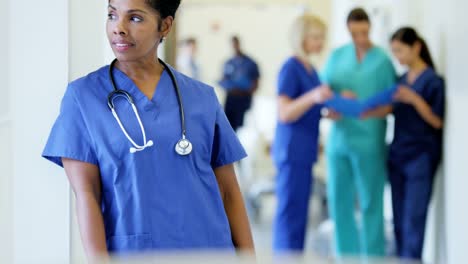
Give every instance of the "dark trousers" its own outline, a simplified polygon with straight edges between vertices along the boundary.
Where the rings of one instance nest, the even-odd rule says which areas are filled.
[[[422,254],[425,231],[427,213],[432,193],[434,177],[437,169],[438,161],[425,152],[410,160],[402,161],[389,161],[389,179],[391,184],[394,221],[394,226],[398,255],[403,258],[408,259],[420,260]]]
[[[236,95],[228,94],[226,99],[225,106],[225,113],[232,127],[235,131],[243,125],[245,113],[250,109],[252,101],[252,96]]]

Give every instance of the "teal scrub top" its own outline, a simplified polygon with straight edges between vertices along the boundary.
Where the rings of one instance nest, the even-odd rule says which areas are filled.
[[[362,60],[358,61],[356,50],[354,44],[348,44],[333,51],[326,64],[323,70],[322,75],[323,82],[328,84],[335,93],[340,93],[346,90],[349,90],[355,93],[359,100],[365,100],[393,85],[396,81],[396,73],[390,58],[382,48],[375,46],[371,47]],[[361,120],[357,118],[347,117],[343,117],[333,124],[327,147],[328,150],[342,151],[353,150],[359,150],[367,152],[380,152],[385,150],[386,120],[374,118],[366,120]]]

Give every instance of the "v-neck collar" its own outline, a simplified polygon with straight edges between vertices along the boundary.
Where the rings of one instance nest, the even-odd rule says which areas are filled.
[[[143,94],[140,90],[135,84],[131,78],[130,78],[123,72],[119,68],[114,67],[113,72],[114,76],[117,76],[116,80],[121,80],[116,84],[118,85],[117,89],[121,89],[126,91],[130,93],[134,97],[133,99],[138,102],[144,101],[144,102],[157,104],[163,101],[163,98],[168,94],[168,88],[166,84],[168,80],[169,76],[168,77],[167,69],[164,69],[158,82],[155,87],[155,91],[152,98],[150,99]]]
[[[375,50],[376,46],[377,45],[372,44],[372,46],[368,48],[368,49],[365,53],[363,57],[359,61],[357,49],[356,45],[352,44],[353,54],[355,61],[357,65],[362,65],[367,59],[370,55],[369,54]]]
[[[413,83],[409,83],[408,78],[408,74],[409,72],[406,73],[404,77],[404,83],[409,86],[413,87],[419,82],[424,79],[423,78],[423,77],[430,72],[431,68],[430,67],[426,67],[426,69],[425,69],[414,79]]]
[[[310,70],[309,70],[306,68],[301,60],[295,56],[291,58],[293,58],[294,62],[295,61],[297,66],[301,68],[308,76],[312,76],[312,75],[314,71],[313,65],[309,64],[310,66]]]

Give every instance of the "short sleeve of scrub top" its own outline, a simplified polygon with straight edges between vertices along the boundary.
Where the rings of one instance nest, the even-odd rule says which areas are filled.
[[[97,158],[93,148],[93,142],[89,134],[81,113],[80,107],[76,101],[74,88],[70,83],[61,102],[60,113],[51,131],[51,132],[42,156],[58,165],[63,167],[62,158],[67,158],[98,165]]]
[[[257,64],[252,60],[251,62],[252,64],[252,77],[253,79],[257,79],[261,76],[260,75],[259,69]]]
[[[299,85],[299,79],[297,75],[297,71],[292,63],[292,61],[288,61],[282,68],[279,73],[278,80],[278,95],[285,95],[292,99],[298,97],[301,93]]]
[[[429,96],[428,100],[432,110],[434,114],[436,114],[439,118],[443,119],[444,117],[445,99],[444,84],[444,80],[441,78],[437,77],[437,80],[434,80],[429,86]]]
[[[218,106],[217,109],[214,134],[212,151],[211,166],[215,168],[230,164],[240,160],[246,157],[247,155],[239,140],[231,126],[220,104],[216,98],[216,102]]]

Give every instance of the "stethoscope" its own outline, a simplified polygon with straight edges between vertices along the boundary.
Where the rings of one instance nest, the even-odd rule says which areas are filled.
[[[145,130],[140,118],[139,114],[132,97],[127,91],[121,89],[117,89],[113,75],[114,64],[118,59],[114,59],[110,65],[109,70],[109,77],[114,90],[108,95],[108,105],[113,115],[127,139],[129,140],[133,147],[130,147],[130,153],[138,152],[154,145],[153,140],[147,140]],[[129,135],[122,123],[116,111],[115,112],[114,99],[118,97],[124,97],[129,102],[138,121],[143,138],[143,145],[138,145]],[[179,106],[182,132],[182,138],[175,144],[175,152],[182,156],[189,155],[192,151],[192,144],[186,137],[185,117],[181,94],[178,84],[173,72],[167,64],[160,59],[158,59],[159,61],[168,72],[173,84],[176,93]]]

